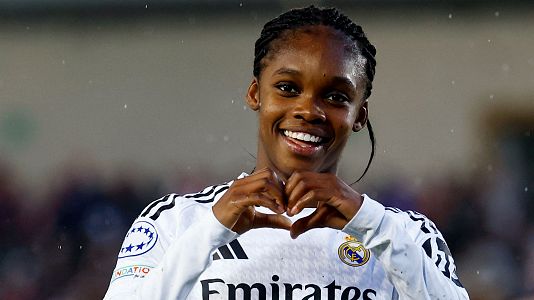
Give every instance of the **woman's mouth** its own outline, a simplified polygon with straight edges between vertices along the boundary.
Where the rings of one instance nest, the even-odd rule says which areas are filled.
[[[322,138],[317,136],[312,135],[308,133],[300,132],[295,132],[287,130],[284,130],[283,133],[286,137],[289,137],[293,139],[305,142],[318,143],[322,142]]]
[[[290,149],[290,150],[296,154],[304,156],[314,156],[323,149],[324,142],[325,138],[308,133],[304,132],[296,131],[283,130],[282,133],[283,139]]]

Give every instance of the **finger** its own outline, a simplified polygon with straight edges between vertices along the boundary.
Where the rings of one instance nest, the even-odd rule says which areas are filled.
[[[238,179],[233,183],[235,183],[239,185],[244,185],[262,178],[268,178],[271,172],[268,168],[263,168],[261,169],[256,171],[248,176]]]
[[[277,188],[273,185],[269,186],[273,176],[272,172],[265,167],[254,174],[233,182],[229,189],[213,207],[213,211],[217,219],[224,225],[229,228],[233,227],[235,223],[240,217],[242,212],[254,205],[264,206],[276,213],[283,213],[285,209],[282,192],[276,193]],[[261,194],[265,191],[270,191],[262,195]]]
[[[248,207],[248,209],[245,209],[242,213],[238,219],[236,219],[231,229],[239,234],[242,234],[251,229],[252,227],[255,211],[253,207]]]
[[[263,177],[265,178],[260,178],[246,184],[240,187],[239,192],[240,193],[245,195],[255,193],[263,193],[276,201],[277,204],[285,211],[286,207],[285,200],[285,196],[280,188],[278,184],[273,183],[269,177]]]
[[[273,186],[274,186],[280,190],[282,190],[283,186],[283,183],[276,174],[275,172],[267,168],[264,168],[248,176],[243,178],[236,181],[240,185],[247,185],[253,182],[259,181],[262,182],[269,182],[273,184]]]
[[[284,179],[275,172],[273,170],[273,176],[278,183],[281,189],[283,189],[286,183],[285,183]]]
[[[324,186],[325,184],[323,176],[325,174],[313,172],[294,172],[290,177],[287,182],[285,188],[285,192],[288,198],[288,209],[292,208],[298,200],[311,190]]]
[[[268,172],[269,170],[269,168],[267,167],[263,167],[263,168],[256,170],[253,171],[248,177],[254,176],[258,174],[265,173],[263,172]]]
[[[276,186],[281,189],[283,188],[285,184],[281,177],[274,171],[270,169],[267,168],[267,170],[265,173],[266,178],[267,178]]]
[[[341,229],[345,227],[348,221],[344,217],[340,212],[331,207],[327,205],[321,206],[309,216],[298,220],[293,224],[290,230],[290,234],[293,239],[297,238],[301,234],[311,229],[327,227],[337,229]]]
[[[272,194],[281,202],[279,202],[284,209],[285,211],[287,204],[287,198],[284,190],[285,188],[285,183],[283,180],[276,172],[272,171],[272,175],[271,177],[274,187],[273,192],[276,195]]]
[[[327,203],[330,197],[330,191],[323,189],[315,189],[309,191],[304,195],[300,198],[296,200],[292,203],[292,206],[288,206],[289,214],[290,216],[295,215],[301,212],[305,208],[315,208],[319,206],[319,204]]]
[[[309,193],[309,189],[304,181],[301,180],[294,185],[292,187],[290,192],[286,191],[288,200],[287,206],[288,210],[291,210],[299,199],[303,197],[308,191]]]
[[[268,178],[264,177],[258,177],[253,180],[245,181],[247,182],[241,182],[238,187],[237,185],[234,189],[234,191],[238,194],[244,195],[266,191],[266,185],[270,184],[270,180]]]
[[[264,187],[262,191],[263,191],[269,195],[273,198],[274,198],[278,205],[284,209],[285,212],[286,206],[285,195],[278,184],[276,183],[271,182],[267,182]]]
[[[290,220],[286,217],[282,215],[268,214],[264,214],[256,211],[252,228],[267,228],[284,229],[289,230],[292,224]]]
[[[283,191],[283,183],[276,173],[268,168],[268,172],[266,172],[265,177],[268,181],[265,185],[264,187],[264,191],[265,191],[275,198],[278,204],[285,210],[286,204],[286,197],[284,192]]]
[[[262,206],[267,208],[276,213],[280,214],[284,212],[283,208],[279,206],[274,198],[267,194],[263,193],[251,193],[242,198],[238,200],[234,203],[243,210],[244,208],[252,206]]]
[[[299,183],[300,183],[304,176],[305,175],[301,172],[296,171],[292,173],[292,174],[288,179],[285,185],[285,193],[288,195],[290,195],[293,191],[297,185]]]
[[[277,185],[272,182],[273,181],[272,172],[267,169],[265,171],[261,171],[252,178],[255,180],[242,181],[237,184],[223,196],[225,202],[234,204],[233,214],[238,215],[247,207],[254,205],[259,205],[267,207],[277,213],[281,213],[285,211],[285,202],[284,200],[285,196]],[[254,202],[256,197],[262,193],[264,197],[277,203],[273,206],[272,204],[263,202],[263,203]]]
[[[320,209],[318,209],[308,216],[300,219],[293,223],[293,224],[290,229],[290,234],[291,238],[295,239],[300,235],[311,229],[316,228],[318,228],[320,223],[319,221],[322,216],[324,210]]]
[[[294,171],[288,179],[285,185],[285,190],[287,194],[292,193],[295,188],[300,181],[304,181],[310,188],[323,186],[326,178],[327,179],[327,175],[333,175],[329,173],[322,173],[307,171]]]

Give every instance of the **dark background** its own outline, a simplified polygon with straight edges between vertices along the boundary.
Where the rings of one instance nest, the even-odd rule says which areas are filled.
[[[377,73],[370,105],[370,116],[378,138],[377,155],[368,175],[354,187],[387,205],[420,211],[432,219],[444,235],[457,263],[458,275],[473,299],[534,299],[534,138],[534,5],[529,1],[438,1],[72,1],[1,1],[0,10],[0,299],[98,299],[104,296],[125,231],[146,204],[166,194],[194,192],[205,186],[226,181],[253,168],[256,142],[255,114],[244,107],[243,98],[252,74],[253,44],[265,22],[289,8],[311,4],[337,6],[362,26],[377,49]],[[340,176],[350,183],[357,179],[363,170],[370,151],[365,133],[353,135],[343,158]]]

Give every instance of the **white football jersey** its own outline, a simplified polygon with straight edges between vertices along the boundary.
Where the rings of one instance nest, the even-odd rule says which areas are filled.
[[[454,261],[442,236],[431,221],[419,213],[386,207],[364,195],[363,206],[343,230],[324,228],[311,230],[292,240],[287,230],[273,229],[254,229],[240,236],[218,222],[211,209],[233,182],[220,185],[207,187],[201,193],[182,195],[168,195],[148,205],[129,229],[118,255],[118,260],[105,299],[222,299],[226,300],[325,299],[360,300],[391,299],[468,299],[467,293],[456,276]],[[311,213],[314,209],[306,209],[300,215],[292,217],[292,221]],[[268,209],[258,207],[259,211],[269,213]]]

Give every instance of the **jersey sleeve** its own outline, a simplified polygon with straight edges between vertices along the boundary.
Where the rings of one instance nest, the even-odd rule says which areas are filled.
[[[399,299],[470,299],[455,273],[456,269],[453,258],[446,244],[442,235],[428,218],[418,213],[410,211],[404,211],[394,208],[387,208],[365,195],[364,200],[360,209],[354,217],[345,227],[343,231],[357,238],[378,260],[386,271],[389,279],[393,284]]]
[[[154,203],[159,204],[147,207],[129,230],[119,252],[116,268],[113,273],[110,285],[104,299],[185,299],[201,274],[211,262],[211,255],[216,248],[227,243],[236,238],[237,234],[224,226],[216,219],[210,206],[192,205],[182,203],[187,200],[176,195],[171,195]],[[171,211],[164,211],[175,206],[179,206]]]

